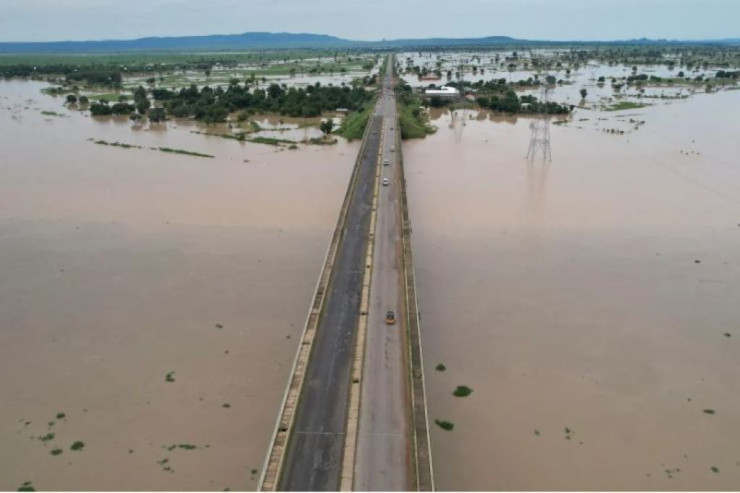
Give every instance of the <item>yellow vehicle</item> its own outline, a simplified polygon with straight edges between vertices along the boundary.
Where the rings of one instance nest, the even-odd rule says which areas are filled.
[[[386,313],[386,324],[390,325],[395,324],[395,314],[393,310],[388,310]]]

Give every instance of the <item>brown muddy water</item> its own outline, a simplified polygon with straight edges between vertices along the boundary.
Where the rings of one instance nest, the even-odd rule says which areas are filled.
[[[734,490],[740,487],[740,172],[736,119],[740,106],[740,91],[727,91],[632,111],[602,113],[577,110],[572,123],[551,126],[552,163],[525,161],[530,131],[528,118],[490,120],[487,115],[467,114],[464,126],[444,114],[432,122],[440,128],[433,137],[404,144],[422,325],[430,419],[450,420],[455,426],[449,433],[432,424],[432,444],[437,486],[440,490]],[[451,395],[458,384],[474,389],[468,398]],[[617,136],[602,130],[620,125],[629,131]],[[646,122],[634,130],[629,118]],[[446,372],[434,371],[438,362],[446,364]]]
[[[0,403],[0,490],[14,490],[29,480],[37,490],[193,490],[254,489],[312,294],[358,148],[358,143],[304,148],[294,151],[193,134],[187,124],[134,130],[126,119],[97,121],[61,107],[61,101],[40,94],[40,83],[0,81]],[[188,150],[216,156],[207,158],[98,145],[87,139]],[[69,449],[78,440],[85,443],[81,451]]]

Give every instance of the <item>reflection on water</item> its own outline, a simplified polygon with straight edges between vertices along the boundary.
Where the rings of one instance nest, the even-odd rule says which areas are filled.
[[[534,217],[539,217],[543,213],[546,206],[547,184],[550,167],[550,162],[546,160],[532,160],[526,159],[527,178],[528,190],[528,206]]]
[[[740,200],[740,170],[733,161],[740,151],[734,132],[740,92],[734,91],[642,109],[626,115],[576,110],[572,123],[552,126],[553,163],[526,162],[530,118],[469,120],[460,138],[445,120],[434,135],[404,144],[411,218],[414,225],[414,258],[423,329],[430,420],[447,419],[456,425],[451,433],[434,426],[431,433],[437,487],[441,490],[674,490],[735,489],[740,482],[737,448],[740,437],[740,369],[737,294],[740,290]],[[619,136],[601,131],[631,117],[647,122],[639,130]],[[458,384],[473,388],[471,396],[459,399],[451,394]],[[444,373],[434,370],[438,362],[447,365]]]
[[[198,124],[180,121],[134,127],[124,118],[93,119],[62,107],[60,100],[40,95],[41,83],[0,80],[0,358],[0,490],[14,490],[29,479],[38,490],[179,490],[254,489],[263,458],[306,313],[359,143],[302,147],[298,152],[194,134]],[[214,159],[160,152],[149,148],[166,147],[214,155]],[[140,146],[144,149],[95,145],[90,139]],[[76,439],[86,443],[81,453],[68,449]],[[49,453],[57,446],[63,451],[59,456]],[[39,440],[51,432],[54,439]]]

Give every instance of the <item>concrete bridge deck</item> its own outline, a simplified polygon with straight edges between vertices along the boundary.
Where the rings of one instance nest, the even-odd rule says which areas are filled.
[[[383,82],[383,90],[367,127],[336,228],[316,291],[260,481],[260,490],[433,490],[433,485],[416,304],[410,246],[410,233],[395,103],[392,95],[391,56]],[[395,310],[398,322],[394,325],[385,325],[386,309]],[[382,178],[388,178],[388,186],[382,184]]]

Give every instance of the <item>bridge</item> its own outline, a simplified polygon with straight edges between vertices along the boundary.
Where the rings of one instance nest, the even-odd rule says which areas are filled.
[[[380,93],[365,133],[309,312],[259,482],[260,491],[403,490],[430,491],[434,490],[424,385],[419,322],[411,248],[411,235],[399,128],[393,89],[394,58],[388,55]],[[394,311],[396,323],[386,324],[386,312]]]

